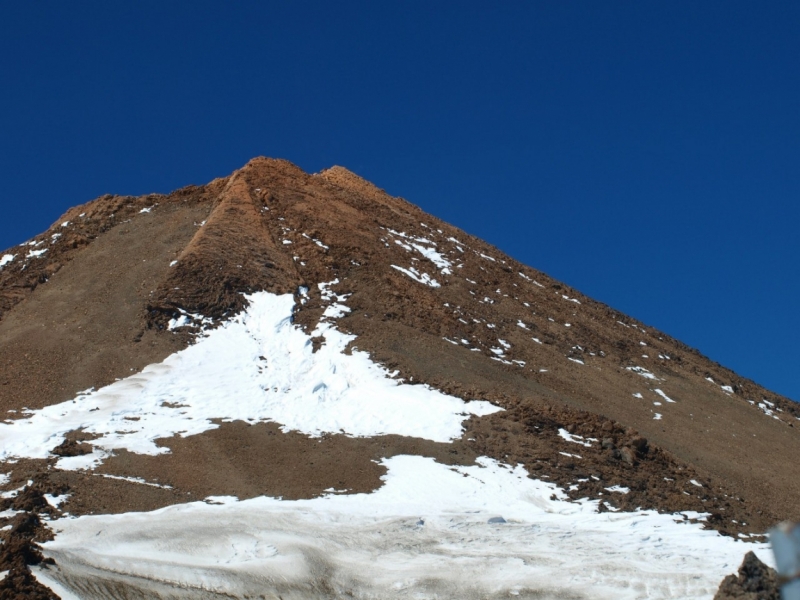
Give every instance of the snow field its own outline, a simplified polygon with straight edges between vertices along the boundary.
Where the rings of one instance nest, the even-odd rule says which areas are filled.
[[[651,511],[598,513],[596,501],[570,502],[554,484],[530,479],[522,466],[511,467],[483,457],[475,467],[448,467],[426,457],[398,456],[382,461],[388,470],[382,488],[370,494],[330,495],[310,500],[288,501],[264,497],[238,502],[233,497],[173,506],[149,513],[91,516],[53,521],[56,539],[43,545],[45,554],[55,559],[59,568],[37,572],[42,581],[53,580],[67,588],[84,590],[82,598],[100,598],[122,580],[155,597],[168,595],[177,588],[238,597],[268,593],[289,597],[424,598],[668,598],[711,598],[723,576],[736,570],[745,551],[753,549],[764,559],[771,560],[765,545],[737,541]],[[95,594],[86,594],[80,580],[91,576]]]
[[[391,434],[418,437],[444,443],[461,436],[463,420],[470,414],[485,415],[501,410],[485,401],[464,401],[421,385],[408,385],[391,379],[386,370],[371,361],[367,353],[354,350],[350,356],[342,351],[354,337],[339,332],[325,319],[312,334],[324,336],[325,344],[314,354],[310,337],[290,322],[294,302],[291,295],[276,296],[265,292],[249,296],[250,306],[244,313],[201,337],[195,344],[136,374],[97,391],[87,392],[70,401],[30,412],[27,418],[0,423],[0,458],[26,457],[43,459],[62,441],[65,433],[81,428],[100,437],[90,442],[97,449],[93,454],[59,459],[59,469],[90,468],[110,451],[123,448],[142,454],[158,454],[169,450],[155,446],[155,440],[178,434],[189,437],[217,427],[211,419],[278,422],[285,431],[295,430],[313,436],[334,432],[361,437]],[[327,317],[337,317],[350,309],[336,302],[326,309]]]
[[[130,597],[210,598],[270,594],[286,599],[343,596],[358,598],[711,598],[724,575],[734,572],[749,549],[771,564],[766,546],[728,538],[674,516],[647,511],[598,513],[598,501],[572,502],[553,484],[529,478],[525,469],[481,457],[475,466],[449,467],[424,456],[396,456],[382,461],[387,470],[382,487],[371,494],[331,494],[310,500],[290,501],[263,497],[242,501],[229,496],[173,506],[152,512],[63,518],[49,522],[57,537],[43,546],[58,567],[36,569],[37,576],[64,598],[106,598],[128,588]],[[311,337],[292,324],[293,297],[259,293],[250,296],[247,311],[198,337],[195,344],[136,375],[0,425],[0,458],[46,458],[68,431],[81,428],[100,437],[90,442],[97,450],[89,456],[59,459],[59,468],[91,468],[117,447],[151,455],[169,451],[154,444],[158,438],[194,435],[216,427],[212,419],[278,422],[284,428],[315,436],[327,433],[367,436],[395,434],[447,442],[462,435],[462,421],[471,414],[484,415],[501,410],[484,401],[467,402],[420,385],[405,385],[358,350],[343,354],[353,337],[337,331],[332,321],[349,311],[345,296],[334,294],[334,282],[319,285],[328,308]],[[566,441],[587,446],[594,442],[560,430]],[[326,338],[317,352],[312,352],[312,336]]]

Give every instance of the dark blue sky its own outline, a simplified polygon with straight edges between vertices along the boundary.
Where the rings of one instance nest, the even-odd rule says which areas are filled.
[[[718,361],[776,391],[800,401],[797,337],[800,332],[800,235],[800,3],[794,2],[589,2],[345,2],[334,8],[330,2],[5,2],[0,15],[0,249],[16,244],[47,228],[66,208],[105,193],[132,194],[160,192],[226,175],[256,155],[288,158],[309,172],[339,164],[590,295],[679,338]]]

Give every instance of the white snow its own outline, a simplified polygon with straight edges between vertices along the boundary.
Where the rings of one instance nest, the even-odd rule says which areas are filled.
[[[139,212],[140,214],[145,213],[149,213],[151,212],[153,207],[145,207],[147,208],[142,208]]]
[[[58,568],[34,568],[37,577],[64,598],[107,598],[128,587],[138,588],[130,597],[248,596],[389,598],[482,597],[711,598],[723,576],[736,570],[745,552],[754,548],[765,562],[772,562],[765,545],[735,540],[652,511],[598,513],[598,501],[569,501],[556,485],[530,478],[522,466],[505,465],[482,456],[474,466],[446,466],[426,457],[400,455],[381,460],[387,470],[382,488],[370,494],[341,495],[336,489],[312,500],[287,501],[263,497],[242,501],[230,496],[168,507],[153,512],[62,518],[49,522],[57,537],[43,544],[45,554],[56,560]],[[217,427],[211,420],[271,421],[312,436],[339,432],[354,436],[397,434],[446,443],[463,435],[462,423],[470,414],[485,415],[501,410],[484,401],[467,402],[421,385],[404,384],[361,351],[343,352],[356,337],[339,332],[331,321],[348,312],[345,295],[331,291],[337,281],[319,284],[323,300],[330,303],[317,329],[309,335],[291,323],[294,297],[263,292],[248,296],[249,308],[229,321],[202,333],[193,345],[138,374],[96,391],[90,389],[68,402],[28,412],[26,418],[0,424],[0,460],[16,457],[45,458],[69,430],[81,428],[100,437],[89,442],[97,449],[90,455],[58,460],[60,468],[90,468],[115,448],[153,455],[166,451],[153,442],[174,435],[190,436]],[[593,441],[559,430],[562,439],[589,447]],[[311,336],[325,338],[317,352],[312,352]],[[138,484],[159,485],[136,478],[121,478]],[[608,492],[627,493],[629,489],[613,485]]]
[[[645,378],[655,380],[659,380],[655,375],[644,368],[639,366],[634,366],[632,367],[627,367],[626,369],[633,372],[638,374]]]
[[[190,325],[192,322],[190,318],[186,315],[180,315],[179,317],[171,319],[168,324],[168,330],[173,330],[182,327]]]
[[[426,247],[412,242],[410,245],[426,258],[435,264],[443,274],[452,274],[451,267],[452,263],[446,259],[438,252],[435,249]]]
[[[45,249],[37,250],[32,250],[27,254],[26,258],[38,258],[45,254],[48,250],[47,248],[43,248]]]
[[[637,392],[632,395],[635,397],[641,399],[643,398],[642,394]]]
[[[576,443],[588,447],[592,447],[592,442],[585,439],[581,436],[570,434],[565,428],[560,428],[558,432],[559,436],[569,442]]]
[[[409,242],[405,243],[400,240],[395,240],[396,243],[408,251],[415,250],[427,259],[431,261],[439,269],[442,274],[448,275],[452,274],[452,263],[435,249],[436,243],[427,238],[421,237],[416,237],[405,233],[387,229],[387,231],[393,235],[407,239]]]
[[[89,468],[109,451],[123,448],[142,454],[157,454],[168,451],[154,442],[178,433],[185,437],[218,427],[211,419],[280,422],[284,431],[295,430],[312,436],[343,432],[354,437],[396,434],[446,442],[462,435],[462,421],[471,414],[484,415],[502,410],[484,401],[467,402],[421,385],[404,385],[387,377],[387,371],[371,361],[367,353],[353,349],[351,355],[344,354],[345,347],[355,338],[337,331],[329,322],[322,322],[310,336],[292,324],[293,295],[278,296],[264,292],[248,296],[249,309],[217,328],[206,332],[195,344],[136,374],[99,390],[87,392],[70,401],[30,412],[30,417],[0,424],[0,460],[16,457],[45,458],[69,430],[82,429],[99,437],[88,442],[97,448],[94,454],[58,460],[59,468]],[[325,342],[317,352],[312,352],[312,336],[324,336]]]
[[[560,455],[566,456],[568,457],[582,459],[582,458],[580,455],[567,453],[565,452],[559,452]]]
[[[662,419],[662,415],[659,413],[655,413],[654,416],[654,420],[660,420]]]
[[[56,495],[48,494],[43,494],[46,501],[51,507],[57,508],[65,501],[69,498],[69,494]]]
[[[190,326],[199,327],[207,326],[212,324],[212,320],[196,313],[189,313],[180,308],[179,310],[180,315],[170,320],[167,327],[169,331],[182,327]]]
[[[329,250],[329,246],[326,245],[319,240],[308,235],[304,233],[302,233],[303,237],[304,237],[312,241],[318,246],[326,250]]]
[[[0,268],[1,268],[13,261],[15,259],[16,255],[8,254],[6,254],[1,257],[0,258]]]
[[[395,240],[395,243],[405,249],[406,251],[410,252],[414,249],[411,246],[400,240]]]
[[[614,493],[619,493],[626,494],[630,492],[630,489],[626,487],[618,485],[615,485],[610,487],[604,488],[607,491]]]
[[[440,287],[440,285],[436,280],[431,278],[427,273],[420,273],[413,267],[406,269],[392,264],[391,267],[405,274],[412,279],[418,282],[431,287],[436,288]]]
[[[653,391],[660,396],[669,403],[675,403],[675,401],[669,397],[660,389],[654,389]]]
[[[666,598],[711,598],[723,576],[735,571],[746,551],[753,549],[769,564],[773,562],[766,545],[727,538],[694,524],[650,511],[597,513],[597,501],[570,502],[554,484],[530,479],[523,468],[504,466],[484,457],[471,467],[448,467],[426,457],[398,456],[381,461],[388,468],[383,487],[371,494],[341,495],[333,493],[311,500],[287,501],[263,497],[239,502],[229,497],[173,506],[152,512],[59,519],[51,523],[57,537],[43,544],[44,554],[55,559],[58,569],[34,569],[39,580],[63,589],[92,578],[91,592],[81,591],[81,598],[105,598],[120,584],[140,587],[136,597],[164,597],[185,593],[277,597],[431,598],[582,597],[601,599]]]
[[[172,489],[172,486],[159,484],[150,482],[138,477],[132,477],[118,476],[110,474],[102,473],[101,476],[105,478],[118,480],[154,487],[166,489]]]
[[[518,274],[524,279],[529,282],[532,283],[537,286],[543,288],[544,286],[535,280],[529,277],[520,271]]]
[[[732,394],[734,391],[732,386],[727,385],[724,385],[720,386],[722,390],[728,393]]]

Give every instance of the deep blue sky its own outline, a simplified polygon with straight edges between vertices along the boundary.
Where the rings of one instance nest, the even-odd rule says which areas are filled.
[[[224,176],[258,154],[286,158],[311,172],[337,163],[588,294],[679,338],[718,361],[776,391],[800,401],[797,339],[800,332],[800,207],[800,2],[677,2],[466,2],[447,2],[273,2],[8,2],[0,11],[0,249],[16,244],[47,228],[66,208],[105,193],[134,194],[162,192]]]

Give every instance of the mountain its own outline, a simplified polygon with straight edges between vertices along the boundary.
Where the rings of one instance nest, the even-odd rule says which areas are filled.
[[[800,406],[730,371],[677,340],[586,296],[339,167],[309,175],[287,161],[257,158],[227,177],[164,195],[106,196],[69,210],[46,232],[0,254],[0,408],[8,415],[0,428],[5,537],[0,563],[5,597],[358,597],[708,597],[751,549],[768,561],[762,534],[779,519],[800,519]]]

